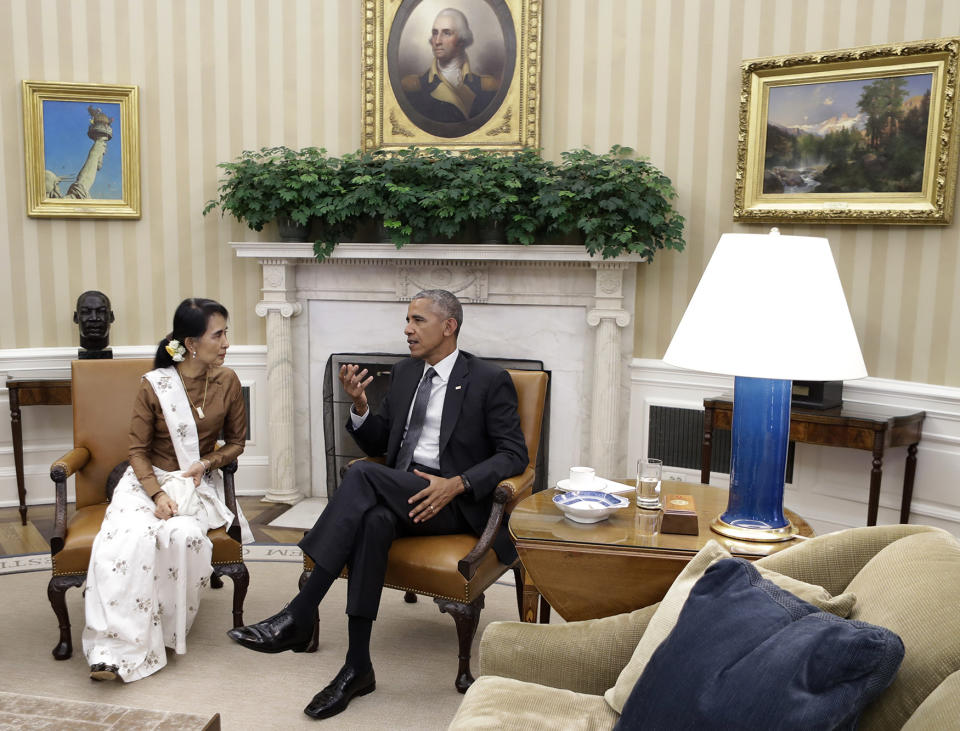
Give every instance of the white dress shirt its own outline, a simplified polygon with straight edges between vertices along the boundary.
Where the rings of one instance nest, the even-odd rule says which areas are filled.
[[[428,403],[422,432],[413,454],[413,462],[439,470],[439,443],[441,422],[447,386],[455,363],[460,352],[456,348],[452,353],[433,366],[436,373],[432,381],[432,388]],[[364,416],[358,416],[351,405],[350,414],[353,428],[356,429],[363,424],[370,412],[369,406]],[[416,398],[411,400],[406,420],[408,426]],[[429,366],[425,361],[418,384]],[[404,426],[404,436],[408,427]]]

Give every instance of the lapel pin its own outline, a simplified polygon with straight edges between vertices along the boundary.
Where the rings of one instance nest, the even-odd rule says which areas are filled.
[[[455,385],[455,390],[461,390],[462,386],[461,385],[457,385],[456,387]]]

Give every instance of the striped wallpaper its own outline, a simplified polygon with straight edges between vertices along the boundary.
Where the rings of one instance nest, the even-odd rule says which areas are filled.
[[[0,140],[0,262],[0,349],[73,345],[78,341],[72,314],[76,296],[87,288],[101,289],[111,296],[117,317],[110,337],[114,345],[145,344],[165,333],[174,305],[187,294],[220,298],[231,310],[234,343],[263,344],[265,327],[253,311],[259,296],[259,267],[236,259],[226,241],[264,237],[228,219],[199,215],[205,201],[216,193],[217,163],[263,145],[323,146],[336,155],[360,147],[361,0],[4,0],[0,5],[0,115],[5,133]],[[765,226],[732,224],[740,63],[741,59],[960,34],[960,2],[940,0],[543,0],[542,144],[547,157],[583,144],[600,151],[617,142],[636,148],[673,178],[688,225],[686,251],[665,253],[639,270],[635,355],[660,358],[721,232],[736,230],[763,232]],[[955,224],[945,227],[783,225],[783,233],[827,236],[832,244],[871,376],[960,386],[960,238]],[[137,84],[140,88],[143,218],[138,221],[40,220],[25,217],[21,79]]]

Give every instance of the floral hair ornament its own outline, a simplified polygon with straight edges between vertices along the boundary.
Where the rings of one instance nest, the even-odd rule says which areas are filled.
[[[166,351],[175,362],[183,362],[186,351],[183,345],[178,341],[172,338],[165,347]]]

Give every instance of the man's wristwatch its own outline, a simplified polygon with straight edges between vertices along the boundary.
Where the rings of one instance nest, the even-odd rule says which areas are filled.
[[[464,489],[464,493],[468,493],[472,491],[472,487],[469,480],[465,474],[461,474],[460,476]]]

